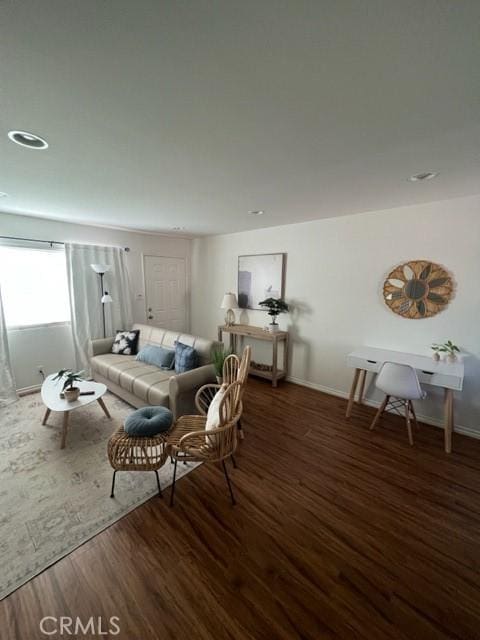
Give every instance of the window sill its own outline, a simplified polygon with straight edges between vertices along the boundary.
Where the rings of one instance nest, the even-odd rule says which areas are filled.
[[[10,326],[7,327],[7,332],[33,330],[45,328],[50,328],[66,326],[71,326],[71,321],[59,321],[61,322],[44,323],[28,325]]]

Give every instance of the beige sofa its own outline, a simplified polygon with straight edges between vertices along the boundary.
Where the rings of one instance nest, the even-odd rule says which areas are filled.
[[[203,385],[215,381],[215,372],[212,363],[212,351],[221,347],[221,343],[186,334],[182,334],[143,324],[134,324],[133,329],[140,329],[138,351],[147,344],[173,349],[176,340],[194,347],[199,357],[199,368],[178,375],[172,370],[166,371],[159,368],[136,360],[135,356],[120,355],[110,353],[114,338],[90,340],[90,363],[94,380],[104,383],[109,390],[137,408],[150,405],[159,405],[169,407],[177,418],[181,415],[197,413],[194,401],[196,391]]]

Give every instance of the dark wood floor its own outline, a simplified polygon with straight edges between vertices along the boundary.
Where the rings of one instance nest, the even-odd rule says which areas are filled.
[[[232,508],[220,468],[203,466],[178,482],[176,507],[170,509],[166,500],[153,499],[75,551],[0,603],[0,637],[4,640],[31,640],[44,637],[37,627],[42,616],[120,617],[121,639],[250,639],[333,638],[435,640],[446,638],[480,638],[480,441],[454,436],[454,452],[448,457],[443,451],[443,431],[423,425],[412,449],[408,444],[404,425],[400,418],[389,416],[373,434],[366,429],[374,410],[357,406],[350,422],[343,419],[346,401],[288,383],[274,390],[262,381],[251,380],[246,395],[244,425],[248,437],[240,444],[237,456],[239,469],[231,471],[239,504]]]

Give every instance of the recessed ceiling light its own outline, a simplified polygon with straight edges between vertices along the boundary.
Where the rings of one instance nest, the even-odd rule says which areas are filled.
[[[177,231],[181,231],[186,229],[186,227],[182,226],[176,226],[172,227],[172,230]]]
[[[29,132],[17,130],[13,130],[8,132],[9,139],[19,145],[34,149],[42,150],[48,148],[48,143],[41,137],[36,135]]]
[[[431,180],[432,179],[438,176],[440,174],[437,172],[423,172],[421,173],[415,174],[409,177],[408,180],[412,182],[423,181]]]
[[[254,210],[247,212],[251,215],[257,216],[262,215],[264,214],[264,210]]]

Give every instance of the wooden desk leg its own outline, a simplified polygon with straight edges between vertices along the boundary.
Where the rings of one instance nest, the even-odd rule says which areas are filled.
[[[273,387],[277,387],[277,359],[278,353],[277,355],[278,341],[276,337],[275,337],[273,341],[273,347],[272,352],[273,350],[272,359],[273,359],[272,364],[272,385]]]
[[[284,341],[284,345],[283,364],[283,369],[285,374],[285,378],[288,374],[288,349],[289,347],[288,334],[287,334]]]
[[[97,400],[101,407],[107,417],[107,418],[111,419],[111,416],[102,398],[101,397],[97,399]]]
[[[354,374],[348,402],[346,414],[346,418],[350,417],[352,409],[354,402],[355,394],[361,370],[358,368],[356,368]]]
[[[358,402],[359,404],[363,404],[364,391],[365,389],[366,377],[367,371],[362,369],[360,377],[360,387],[358,397]]]
[[[63,414],[63,425],[61,442],[60,449],[64,449],[66,445],[66,440],[68,428],[69,412],[70,411],[64,411]]]
[[[42,425],[45,425],[47,422],[49,416],[51,412],[52,411],[48,408],[47,408],[43,419],[42,421]]]
[[[445,453],[451,453],[452,445],[452,434],[454,425],[453,398],[453,390],[445,388],[444,409],[444,414],[445,432],[444,436],[445,440]]]

